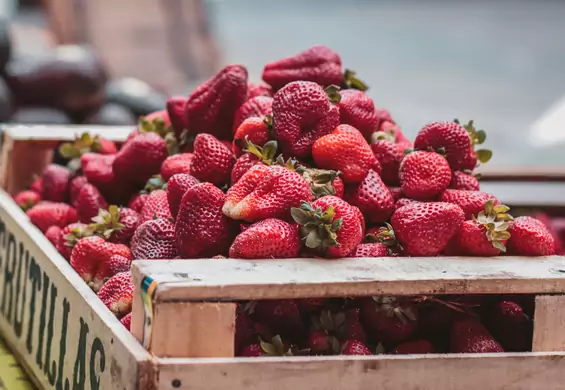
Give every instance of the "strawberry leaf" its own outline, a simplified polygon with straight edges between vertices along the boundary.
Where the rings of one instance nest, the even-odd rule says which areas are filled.
[[[483,164],[488,162],[492,157],[492,151],[487,149],[481,149],[476,151],[477,157],[478,160]]]

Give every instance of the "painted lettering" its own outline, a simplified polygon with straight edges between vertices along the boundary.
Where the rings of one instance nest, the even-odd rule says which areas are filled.
[[[67,299],[65,297],[63,300],[63,315],[61,325],[61,333],[59,345],[59,353],[58,374],[56,386],[56,390],[69,390],[69,380],[66,378],[64,378],[64,365],[66,354],[67,329],[68,323],[68,318],[70,310],[70,305]],[[64,388],[63,385],[63,379],[64,381]]]
[[[13,284],[14,272],[15,271],[17,258],[15,237],[10,232],[8,238],[8,243],[6,251],[6,263],[4,275],[4,281],[1,307],[0,309],[6,318],[8,322],[12,322],[12,302],[14,298]],[[8,265],[11,259],[11,267]]]
[[[45,331],[46,314],[47,304],[47,300],[49,289],[49,278],[47,274],[43,272],[42,302],[40,309],[40,321],[39,326],[37,329],[38,337],[38,341],[36,357],[36,363],[41,370],[43,366],[43,360],[42,362],[43,354],[43,350]]]
[[[26,343],[27,350],[30,355],[33,350],[33,335],[34,323],[36,308],[36,297],[41,288],[41,270],[34,257],[32,255],[31,259],[29,271],[29,279],[31,282],[31,292],[29,310],[29,318],[27,334]]]
[[[51,360],[51,354],[53,334],[54,320],[54,314],[57,295],[57,289],[55,285],[51,283],[50,290],[50,299],[49,316],[47,324],[47,336],[45,352],[44,367],[44,372],[46,375],[50,384],[53,385],[55,384],[56,376],[56,362]]]
[[[85,376],[86,362],[86,347],[87,335],[89,331],[89,327],[88,326],[82,317],[80,319],[80,333],[77,350],[76,358],[74,367],[73,378],[73,390],[84,390],[86,380]]]
[[[106,363],[105,358],[105,353],[103,344],[101,340],[97,336],[92,343],[90,358],[90,385],[92,390],[100,390],[100,374],[104,372]],[[98,353],[99,355],[98,363],[97,365],[96,356]]]
[[[22,336],[24,313],[26,303],[27,285],[27,275],[29,264],[29,252],[24,248],[23,243],[19,242],[19,261],[16,282],[16,296],[14,326],[14,330],[18,338]],[[22,274],[22,265],[24,265],[24,269]]]

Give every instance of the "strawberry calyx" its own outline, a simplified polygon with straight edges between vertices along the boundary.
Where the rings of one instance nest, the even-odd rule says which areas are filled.
[[[256,145],[249,141],[248,136],[246,136],[243,142],[243,146],[242,150],[251,154],[267,165],[272,165],[275,161],[275,157],[277,152],[278,146],[277,141],[273,140],[267,142],[261,147]]]
[[[462,125],[468,133],[471,140],[471,147],[475,150],[477,157],[477,161],[483,164],[488,162],[492,157],[492,151],[488,149],[480,149],[476,150],[476,146],[484,143],[486,139],[486,132],[483,130],[477,130],[474,125],[474,120],[469,120],[468,124]],[[454,123],[461,124],[458,119],[454,119]]]
[[[176,138],[173,129],[171,125],[165,126],[165,121],[161,118],[156,118],[149,120],[143,117],[138,121],[138,128],[141,133],[147,133],[152,132],[157,134],[165,140],[166,145],[168,154],[171,155],[177,154],[181,152],[180,144]]]
[[[89,132],[84,132],[80,135],[76,136],[74,142],[66,142],[61,144],[58,149],[60,155],[70,161],[66,165],[71,171],[76,172],[81,168],[80,157],[84,154],[91,152],[97,153],[102,147],[99,135],[93,136]]]
[[[510,238],[510,233],[507,231],[509,226],[508,222],[513,220],[513,217],[507,213],[510,209],[507,205],[495,205],[495,200],[490,198],[484,205],[484,211],[479,212],[477,216],[472,216],[474,221],[485,228],[485,234],[488,240],[494,247],[502,252],[506,252],[506,247],[504,243],[506,241]]]
[[[386,224],[378,229],[377,234],[371,233],[366,234],[363,242],[370,243],[380,243],[384,244],[389,249],[389,253],[395,250],[401,251],[402,248],[397,239],[394,231],[392,227],[389,223],[384,223]]]
[[[315,168],[307,168],[299,164],[295,169],[295,171],[303,176],[309,184],[314,200],[327,195],[335,195],[336,191],[333,185],[334,180],[338,177],[341,172],[340,171],[319,169]]]
[[[94,227],[90,225],[86,226],[80,226],[72,228],[69,233],[63,236],[64,241],[64,245],[70,248],[74,248],[80,239],[94,235]]]
[[[296,207],[291,209],[291,215],[295,222],[301,225],[299,229],[299,233],[307,248],[315,249],[323,253],[330,247],[341,246],[337,240],[337,233],[341,228],[343,224],[343,218],[334,219],[335,211],[333,207],[329,206],[324,210],[319,206],[314,209],[308,202],[303,202],[299,209]]]
[[[345,69],[343,76],[342,87],[345,89],[356,89],[364,92],[369,89],[368,85],[356,76],[356,72],[349,69]]]
[[[160,175],[154,175],[149,179],[145,185],[143,190],[140,192],[143,194],[148,194],[153,191],[156,190],[160,190],[158,189],[165,190],[167,187],[167,182],[164,181]]]
[[[334,104],[338,104],[341,100],[341,95],[339,92],[341,88],[339,86],[335,85],[331,85],[326,87],[324,90],[328,96],[330,102]]]
[[[294,348],[286,346],[282,339],[280,335],[275,335],[271,340],[271,342],[267,342],[263,340],[259,337],[259,343],[264,353],[269,356],[294,356],[293,349]]]
[[[31,199],[28,198],[26,201],[18,204],[19,206],[24,212],[30,209],[38,203],[35,200]]]
[[[93,224],[88,226],[93,230],[93,233],[102,238],[108,240],[112,235],[116,231],[123,229],[124,225],[120,222],[120,218],[121,214],[119,208],[115,205],[110,205],[107,210],[100,209],[98,215],[92,218]]]
[[[371,134],[371,144],[373,144],[379,141],[385,140],[390,142],[395,143],[396,141],[395,135],[393,130],[388,131],[384,131],[380,130],[381,131],[376,131]]]
[[[399,299],[394,297],[382,296],[376,296],[371,298],[377,303],[376,310],[383,313],[388,317],[395,317],[399,320],[404,324],[411,322],[416,321],[417,317],[411,305],[406,305],[403,301]]]
[[[346,320],[345,313],[339,312],[334,313],[329,310],[323,310],[318,317],[312,317],[312,324],[315,330],[322,331],[328,334],[329,339],[328,339],[334,351],[339,352],[336,348],[339,348],[339,339],[343,339],[346,337],[345,320]]]

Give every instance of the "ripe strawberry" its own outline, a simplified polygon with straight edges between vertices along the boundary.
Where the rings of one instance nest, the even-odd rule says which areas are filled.
[[[300,165],[294,169],[305,178],[311,189],[312,195],[314,200],[327,195],[333,195],[342,198],[344,194],[344,183],[338,175],[338,171],[327,170],[312,168],[307,168]]]
[[[434,353],[434,349],[431,343],[427,340],[415,340],[413,341],[408,341],[400,344],[395,347],[391,352],[391,354],[427,354]]]
[[[41,195],[43,191],[43,179],[40,175],[39,177],[36,177],[30,186],[30,190],[35,192]]]
[[[422,151],[416,151],[405,156],[400,164],[399,171],[399,177],[402,191],[407,197],[419,200],[431,200],[447,188],[451,180],[451,171],[448,163],[444,157],[437,153]]]
[[[64,227],[61,231],[58,242],[55,246],[58,251],[65,259],[70,260],[72,250],[76,244],[81,238],[88,237],[93,235],[93,230],[89,228],[87,224],[78,222],[76,223],[72,223]]]
[[[143,193],[141,194],[136,194],[131,197],[129,202],[128,203],[128,208],[132,209],[137,212],[140,213],[149,195],[150,194]]]
[[[504,352],[503,347],[495,340],[487,329],[479,322],[469,319],[464,320],[458,320],[453,323],[450,334],[450,352],[455,353],[485,353]]]
[[[521,217],[517,217],[514,221],[510,222],[508,230],[511,236],[507,244],[509,253],[517,255],[528,256],[547,256],[555,254],[555,242],[553,238],[545,225],[537,219],[526,216]]]
[[[42,177],[43,179],[42,199],[47,201],[60,202],[67,201],[69,194],[69,185],[71,177],[71,172],[66,168],[60,165],[50,164],[45,170]]]
[[[219,185],[228,183],[233,166],[235,162],[235,158],[231,150],[220,142],[213,136],[209,134],[198,134],[195,139],[194,144],[194,154],[190,166],[190,174],[199,180],[208,182]]]
[[[380,164],[382,169],[381,176],[382,180],[388,185],[393,186],[399,186],[399,170],[400,164],[404,156],[404,149],[402,145],[393,142],[394,136],[388,135],[382,132],[374,132],[372,138],[370,147]]]
[[[267,96],[271,97],[273,94],[271,87],[262,83],[248,83],[248,99],[251,99],[258,96]]]
[[[156,190],[151,192],[147,198],[145,203],[140,213],[139,212],[138,226],[147,221],[151,220],[155,218],[172,218],[170,208],[168,202],[167,192],[163,190]]]
[[[130,312],[120,319],[120,321],[128,331],[131,329],[131,323],[132,313]]]
[[[85,281],[94,292],[98,292],[104,283],[105,279],[112,277],[118,273],[129,270],[132,258],[130,250],[126,245],[110,243],[99,237],[95,236],[80,239],[73,249],[71,254],[70,263],[73,268]]]
[[[358,207],[362,212],[368,223],[375,224],[381,224],[388,220],[394,211],[395,207],[392,195],[377,173],[371,169],[366,176],[359,184],[348,187],[344,198],[351,204]]]
[[[252,117],[244,120],[235,131],[234,139],[232,148],[236,157],[240,157],[243,153],[242,149],[244,149],[246,141],[262,148],[270,139],[270,127],[272,126],[266,118],[267,117]]]
[[[75,137],[74,142],[67,142],[60,144],[57,151],[60,156],[68,160],[67,167],[73,171],[77,171],[80,167],[82,156],[86,154],[91,155],[99,154],[102,155],[114,154],[118,152],[115,143],[99,136],[94,136],[84,131],[83,133]]]
[[[388,248],[384,244],[380,243],[361,243],[346,257],[364,258],[381,257],[385,257],[389,256],[388,252]]]
[[[175,96],[167,99],[166,107],[169,119],[174,133],[179,140],[183,132],[187,130],[189,126],[185,113],[186,106],[187,102],[187,98],[180,96]]]
[[[221,70],[213,77],[201,85],[191,93],[186,104],[185,114],[190,134],[209,133],[220,139],[231,139],[234,116],[236,111],[247,99],[247,84],[248,74],[245,67],[238,65],[228,65]]]
[[[43,232],[44,232],[50,227],[54,225],[61,227],[63,227],[78,220],[77,212],[76,209],[69,205],[64,203],[59,203],[48,201],[41,201],[26,212],[26,213],[32,223],[36,226]]]
[[[298,208],[292,208],[291,213],[293,218],[300,226],[299,230],[300,236],[304,241],[306,248],[316,251],[326,257],[346,257],[364,238],[364,221],[362,215],[357,207],[351,205],[342,199],[334,196],[325,196],[316,200],[312,204],[304,203]]]
[[[339,96],[334,90],[326,92],[322,87],[312,82],[298,81],[286,85],[275,94],[273,102],[273,128],[275,137],[279,142],[284,154],[289,157],[307,158],[311,155],[314,142],[319,138],[332,132],[335,127],[339,125],[339,109],[331,102],[339,100]]]
[[[118,208],[117,206],[113,205],[106,210],[104,209],[100,209],[98,215],[92,218],[93,223],[90,227],[94,229],[94,233],[113,243],[119,243],[128,245],[138,225],[139,215],[135,210],[123,207]]]
[[[393,197],[393,200],[396,202],[400,199],[405,197],[403,193],[402,192],[400,187],[392,187],[390,186],[388,187],[390,192]]]
[[[464,220],[464,212],[457,206],[452,204],[440,202],[431,202],[427,203],[417,203],[408,205],[396,210],[391,218],[391,222],[396,238],[402,246],[406,256],[434,256],[440,253],[447,245],[451,239],[457,232]]]
[[[100,209],[106,209],[108,205],[99,190],[91,184],[87,183],[81,189],[74,203],[80,222],[89,223],[98,213]]]
[[[183,153],[181,154],[173,155],[166,158],[161,167],[160,171],[160,175],[163,181],[166,182],[175,174],[188,174],[190,171],[191,162],[194,156],[192,153]]]
[[[553,238],[555,243],[555,250],[556,254],[563,254],[563,246],[565,239],[563,241],[560,235],[560,230],[564,233],[565,230],[560,229],[560,218],[552,218],[547,214],[543,212],[537,212],[531,215],[533,218],[538,219],[541,223],[545,225],[547,229]],[[562,236],[565,237],[565,233],[564,235]],[[565,225],[562,226],[565,227]]]
[[[247,171],[253,166],[257,164],[264,165],[263,161],[254,155],[250,153],[246,153],[239,157],[236,161],[232,170],[230,180],[231,186],[234,186]]]
[[[327,332],[319,330],[314,330],[309,333],[307,340],[307,346],[311,353],[315,355],[325,355],[337,353],[341,348],[339,341],[336,337],[329,335]]]
[[[145,259],[150,260],[173,259],[177,256],[175,244],[175,224],[168,219],[159,218],[147,221],[138,227],[131,241],[131,248],[133,259]]]
[[[195,185],[200,183],[198,180],[189,174],[184,173],[174,175],[170,178],[167,184],[167,190],[166,188],[168,202],[170,211],[172,216],[175,217],[178,213],[182,197],[186,192]]]
[[[328,302],[328,300],[324,298],[306,298],[304,299],[297,299],[296,301],[302,314],[306,314],[310,315],[321,311],[325,307]]]
[[[234,234],[234,224],[221,212],[226,198],[221,190],[209,183],[202,183],[194,186],[183,195],[175,226],[176,246],[178,254],[184,258],[207,257],[227,253]]]
[[[229,256],[233,258],[254,259],[281,258],[297,258],[300,247],[300,241],[296,227],[289,223],[275,218],[270,218],[255,223],[237,236],[229,250]]]
[[[357,340],[347,340],[342,347],[342,354],[345,355],[374,355],[367,346],[361,342]]]
[[[489,328],[492,332],[493,336],[497,339],[504,348],[505,351],[512,352],[523,352],[531,350],[532,344],[533,323],[530,317],[525,313],[523,309],[517,302],[503,300],[496,303],[488,312],[488,322]]]
[[[251,98],[241,105],[235,113],[234,117],[233,128],[234,133],[246,119],[254,117],[261,117],[272,114],[272,108],[273,98],[265,96],[256,96],[258,97]]]
[[[492,194],[478,191],[469,191],[448,189],[439,195],[439,201],[458,205],[464,212],[466,220],[472,219],[473,215],[478,215],[483,209],[486,202],[490,200],[494,200],[494,205],[498,205],[499,203]]]
[[[119,318],[123,318],[131,312],[132,308],[133,294],[135,289],[132,276],[130,271],[124,271],[116,274],[109,279],[102,287],[97,294],[102,301],[115,316]]]
[[[362,323],[369,334],[388,345],[401,343],[411,337],[417,328],[418,320],[418,313],[417,308],[411,301],[389,297],[374,297],[362,299],[360,317]]]
[[[70,185],[69,191],[70,197],[70,204],[74,204],[79,193],[83,186],[88,183],[88,182],[85,176],[76,176],[75,178],[71,180]]]
[[[383,132],[389,134],[393,134],[394,136],[395,143],[399,145],[402,150],[413,147],[412,143],[403,133],[399,126],[395,124],[393,120],[390,118],[390,114],[387,110],[383,109],[377,109],[377,115],[379,115],[382,121],[378,132]]]
[[[14,200],[23,211],[26,211],[32,207],[36,204],[41,200],[41,196],[37,192],[29,190],[25,190],[18,193],[13,196]]]
[[[374,131],[378,130],[380,123],[380,118],[376,115],[373,99],[360,90],[351,89],[348,89],[340,91],[341,99],[338,105],[340,112],[340,123],[350,125],[360,131],[365,138],[369,138]]]
[[[351,340],[357,340],[364,343],[367,341],[367,336],[360,322],[360,312],[359,308],[353,308],[347,310],[334,312],[327,310],[322,311],[320,315],[312,318],[312,324],[314,329],[319,331],[321,330],[340,341]]]
[[[341,85],[342,79],[341,59],[337,53],[325,46],[318,45],[310,48],[294,56],[281,59],[267,64],[263,70],[262,79],[275,90],[279,90],[289,83],[296,81],[306,81],[318,83],[323,86],[336,85]]]
[[[406,198],[402,198],[397,200],[395,204],[395,210],[410,204],[420,203],[424,203],[417,200]]]
[[[289,337],[293,339],[299,338],[304,335],[305,330],[296,301],[288,299],[284,300],[266,300],[256,301],[252,307],[251,314],[254,319],[266,325],[276,333],[280,334],[284,337]]]
[[[469,174],[462,172],[458,171],[454,171],[452,175],[452,179],[449,188],[459,190],[476,191],[480,191],[480,185],[478,180],[473,176]]]
[[[56,246],[61,234],[61,227],[54,225],[46,229],[45,234],[46,238],[51,242],[53,246]]]
[[[330,134],[323,136],[316,141],[312,148],[312,153],[315,162],[318,167],[326,169],[339,170],[342,174],[343,179],[345,183],[360,183],[366,176],[370,169],[374,169],[378,164],[377,173],[380,173],[380,166],[367,142],[359,131],[351,126],[347,125],[339,125]]]
[[[291,208],[299,205],[303,201],[309,201],[313,198],[307,181],[299,174],[281,166],[268,166],[259,164],[251,167],[227,192],[222,210],[225,215],[233,219],[253,222],[268,218],[276,218],[287,219]]]

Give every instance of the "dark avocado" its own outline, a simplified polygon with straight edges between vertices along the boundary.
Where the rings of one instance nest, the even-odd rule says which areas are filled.
[[[109,82],[106,87],[106,97],[108,102],[120,104],[131,110],[136,117],[143,116],[153,112],[165,109],[166,102],[166,98],[145,82],[135,78],[121,78]]]
[[[0,18],[0,72],[3,72],[10,58],[12,50],[11,38],[10,29],[10,25],[8,21]]]
[[[85,120],[83,124],[108,125],[134,125],[137,123],[137,119],[129,109],[121,105],[112,103],[108,103],[103,106],[96,112]]]
[[[0,79],[0,122],[5,122],[9,120],[12,114],[13,110],[13,101],[12,94],[10,90],[3,79]]]
[[[74,45],[61,45],[50,52],[39,56],[24,56],[12,59],[6,66],[6,80],[12,90],[17,104],[24,106],[43,106],[55,108],[71,113],[93,111],[97,110],[105,101],[104,88],[107,81],[107,75],[100,60],[92,51],[85,47]]]
[[[71,121],[65,113],[59,110],[45,107],[23,107],[16,110],[10,119],[9,122],[13,123],[34,125],[35,124],[41,125],[42,124],[59,124],[66,125],[71,124]]]

